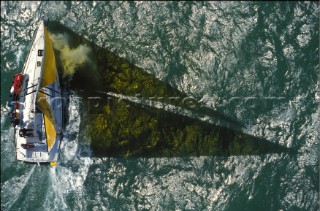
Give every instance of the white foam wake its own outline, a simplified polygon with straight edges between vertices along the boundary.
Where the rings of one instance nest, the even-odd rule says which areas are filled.
[[[76,96],[70,96],[69,115],[69,122],[66,128],[63,141],[62,140],[60,159],[58,162],[56,167],[50,169],[50,173],[51,187],[49,187],[48,194],[46,198],[45,206],[47,210],[72,210],[71,207],[83,210],[84,194],[83,186],[91,163],[91,157],[81,157],[80,154],[85,150],[88,155],[92,152],[81,145],[81,138],[79,134],[81,123],[80,110],[81,100]],[[70,206],[70,201],[66,200],[69,197],[73,198],[72,203],[77,207]]]
[[[12,206],[13,206],[20,196],[26,185],[27,185],[30,178],[34,171],[36,166],[34,165],[29,172],[26,173],[18,177],[13,177],[9,180],[8,180],[2,185],[1,190],[1,207],[7,207],[7,210],[10,210]]]

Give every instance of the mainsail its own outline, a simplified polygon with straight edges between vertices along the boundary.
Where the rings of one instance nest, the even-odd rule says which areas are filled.
[[[43,61],[44,63],[43,68],[42,77],[40,85],[40,88],[42,88],[51,84],[55,82],[56,80],[56,66],[54,53],[52,44],[49,37],[49,34],[46,28],[44,28],[45,42],[44,57]]]
[[[48,148],[48,152],[51,150],[56,140],[56,129],[55,118],[54,113],[49,102],[48,101],[43,88],[49,85],[54,83],[56,80],[56,65],[54,53],[51,41],[50,42],[49,34],[46,28],[44,28],[44,36],[45,42],[44,51],[43,66],[42,75],[39,88],[37,94],[36,99],[37,105],[43,114],[44,118],[45,130]]]

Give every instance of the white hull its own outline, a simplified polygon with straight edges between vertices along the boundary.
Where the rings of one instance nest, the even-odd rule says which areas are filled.
[[[62,139],[62,105],[61,92],[58,74],[56,74],[56,81],[45,89],[47,101],[51,103],[51,107],[54,114],[55,122],[57,133],[55,141],[51,149],[49,150],[46,136],[43,113],[38,109],[35,103],[36,101],[37,89],[41,79],[41,71],[43,67],[43,55],[39,54],[39,50],[44,50],[45,45],[44,32],[44,21],[40,21],[37,32],[35,33],[32,46],[22,72],[24,76],[19,101],[19,113],[18,115],[21,123],[15,126],[15,133],[16,155],[17,160],[28,162],[45,163],[54,162],[58,160],[59,154],[60,143]],[[32,135],[28,136],[21,136],[20,129],[28,129]],[[33,146],[26,149],[26,144]]]

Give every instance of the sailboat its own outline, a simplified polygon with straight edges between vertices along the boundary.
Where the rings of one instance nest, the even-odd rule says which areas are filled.
[[[14,135],[16,150],[16,159],[24,162],[41,163],[50,163],[51,166],[55,166],[59,156],[60,144],[63,137],[63,101],[61,95],[61,90],[53,47],[47,27],[48,20],[45,16],[40,21],[33,37],[33,42],[27,58],[24,64],[22,72],[14,75],[13,85],[11,89],[10,118],[15,131]]]

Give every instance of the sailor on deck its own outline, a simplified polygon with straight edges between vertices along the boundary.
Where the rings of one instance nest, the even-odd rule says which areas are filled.
[[[23,128],[19,130],[19,134],[21,138],[22,137],[26,138],[28,136],[33,136],[33,129],[29,129]]]

